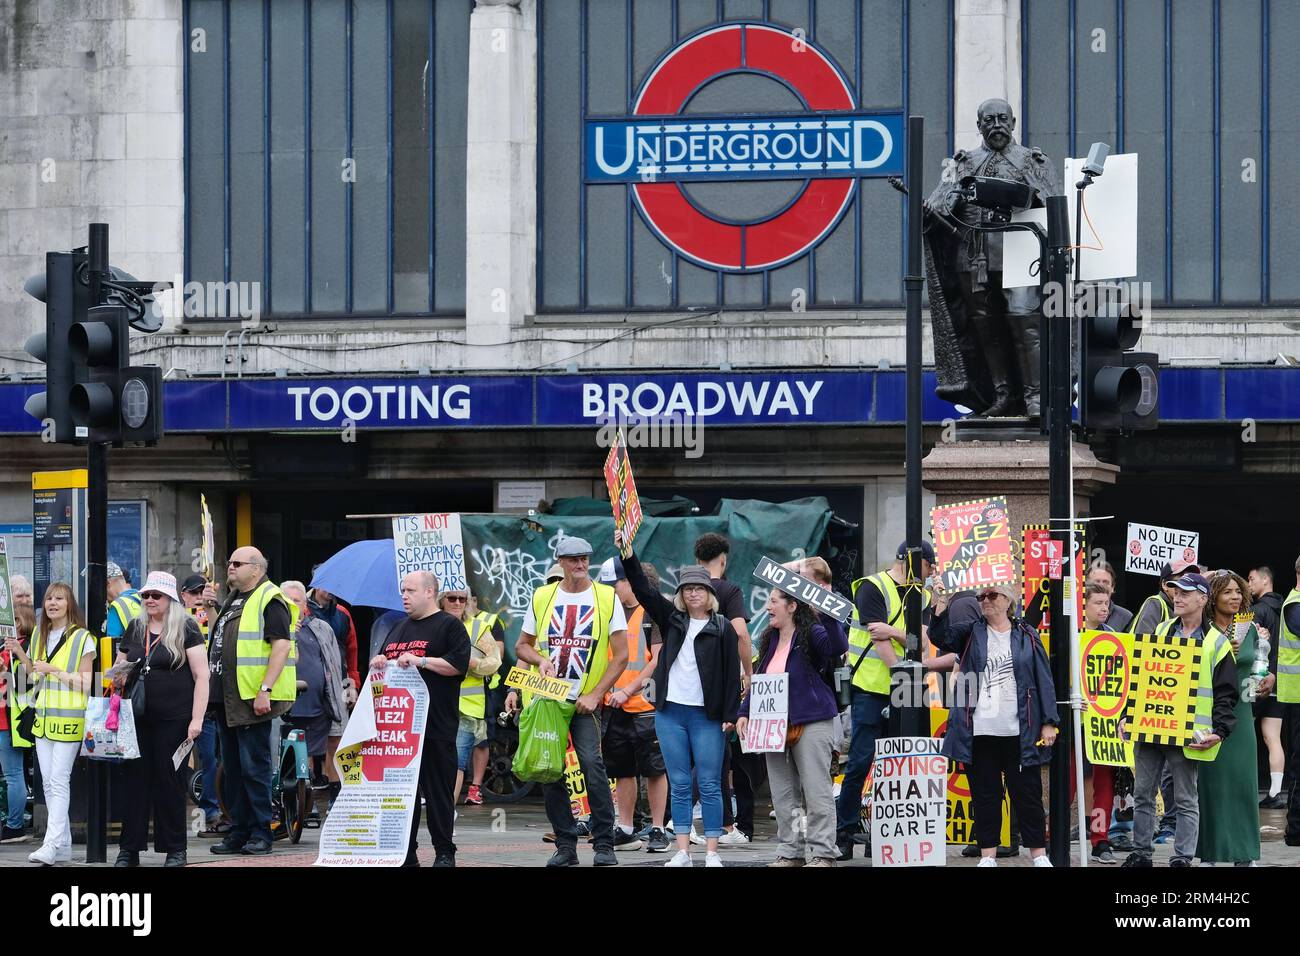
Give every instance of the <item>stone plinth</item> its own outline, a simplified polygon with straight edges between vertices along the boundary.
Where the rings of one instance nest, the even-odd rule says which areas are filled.
[[[1049,515],[1048,443],[1044,440],[986,441],[973,440],[937,444],[923,462],[923,483],[926,490],[934,494],[938,505],[997,496],[1006,496],[1013,527],[1047,522]],[[1075,442],[1073,446],[1075,509],[1077,515],[1087,514],[1092,496],[1104,485],[1114,484],[1119,468],[1099,460],[1088,446]]]

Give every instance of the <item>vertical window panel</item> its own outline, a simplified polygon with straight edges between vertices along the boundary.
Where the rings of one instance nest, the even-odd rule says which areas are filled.
[[[311,307],[314,312],[345,312],[345,247],[347,240],[345,229],[346,187],[343,177],[343,162],[346,157],[346,0],[311,0],[311,68],[310,72],[311,118]]]
[[[265,177],[264,173],[263,38],[264,9],[262,0],[235,0],[230,7],[230,147],[231,281],[261,283],[264,277]]]
[[[187,46],[188,68],[188,114],[192,119],[188,132],[189,194],[187,198],[187,215],[189,220],[188,271],[187,279],[201,282],[224,281],[225,261],[224,239],[225,225],[225,170],[223,134],[225,109],[224,70],[225,43],[224,6],[221,0],[192,0],[189,9],[189,30],[204,30],[206,47],[205,52],[197,53]]]
[[[305,106],[305,55],[306,3],[302,0],[282,0],[271,4],[271,212],[271,270],[272,283],[270,307],[275,314],[299,314],[306,311],[304,243],[306,239]]]

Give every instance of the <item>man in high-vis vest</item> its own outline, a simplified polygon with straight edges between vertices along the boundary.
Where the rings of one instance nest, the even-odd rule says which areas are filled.
[[[137,589],[133,588],[120,566],[112,560],[106,564],[108,610],[100,646],[100,670],[106,672],[116,659],[117,648],[130,623],[142,613],[142,602]]]
[[[615,589],[627,619],[628,665],[606,696],[602,719],[602,751],[610,776],[616,780],[618,819],[614,836],[614,850],[635,852],[644,842],[634,834],[634,813],[638,797],[638,778],[644,779],[651,812],[651,824],[645,842],[648,852],[665,852],[670,845],[662,826],[667,806],[668,786],[666,771],[655,728],[654,703],[645,696],[651,692],[658,655],[654,639],[658,631],[638,602],[628,581],[620,557],[609,558],[601,567],[599,581]]]
[[[1183,571],[1175,573],[1171,564],[1166,563],[1161,567],[1160,588],[1159,592],[1146,598],[1133,618],[1129,632],[1136,634],[1154,634],[1158,626],[1174,617],[1173,599],[1178,590],[1175,583]],[[1195,567],[1189,569],[1197,571]]]
[[[210,628],[209,661],[212,685],[209,700],[220,733],[226,803],[232,819],[231,831],[209,850],[215,854],[263,855],[272,852],[271,815],[272,746],[269,721],[289,711],[296,698],[296,666],[293,646],[294,615],[282,591],[267,578],[267,560],[255,547],[240,547],[232,555],[228,563],[229,594]]]
[[[1210,589],[1207,579],[1199,573],[1188,573],[1174,580],[1173,617],[1157,627],[1156,634],[1194,639],[1201,642],[1202,652],[1195,693],[1194,740],[1183,747],[1134,741],[1134,850],[1124,862],[1125,867],[1150,867],[1155,829],[1155,796],[1165,767],[1173,777],[1172,792],[1177,814],[1172,867],[1189,867],[1196,852],[1199,827],[1198,774],[1200,763],[1215,760],[1221,745],[1236,725],[1235,709],[1239,699],[1236,663],[1229,638],[1217,629],[1206,612]]]
[[[592,581],[589,576],[591,545],[582,538],[563,537],[556,548],[556,557],[564,572],[563,580],[537,589],[532,596],[514,652],[522,665],[535,665],[544,676],[569,680],[573,687],[568,699],[576,706],[568,731],[588,788],[591,816],[590,826],[597,867],[618,865],[613,848],[614,817],[612,796],[606,785],[607,774],[601,751],[599,707],[628,664],[627,624],[624,609],[613,588]],[[547,865],[551,867],[578,866],[577,833],[564,780],[542,786],[547,814],[558,847]]]
[[[1283,601],[1276,637],[1278,644],[1276,683],[1276,698],[1284,707],[1284,726],[1290,725],[1288,742],[1289,766],[1300,769],[1300,556],[1295,563],[1296,585]],[[1287,846],[1300,846],[1300,783],[1292,782],[1284,837]],[[1298,772],[1293,769],[1293,777]]]
[[[849,627],[849,665],[853,673],[851,706],[852,724],[850,751],[837,805],[837,841],[841,861],[853,858],[854,835],[861,829],[861,795],[874,755],[876,739],[886,731],[890,689],[890,667],[905,656],[904,602],[907,582],[905,542],[899,546],[894,563],[887,569],[852,583],[855,611]],[[930,542],[922,542],[921,583],[930,577],[936,555]],[[929,595],[925,592],[923,622],[929,624]]]

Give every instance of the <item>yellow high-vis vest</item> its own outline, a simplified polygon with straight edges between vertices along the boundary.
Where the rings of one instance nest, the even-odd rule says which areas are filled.
[[[271,656],[271,644],[265,637],[265,610],[272,600],[278,600],[286,606],[291,618],[290,634],[295,630],[298,614],[297,606],[286,599],[276,585],[268,580],[259,585],[245,600],[239,620],[236,653],[236,680],[240,699],[251,700],[256,697],[265,678]],[[290,654],[284,667],[271,688],[270,700],[291,701],[296,700],[296,645],[290,635]]]
[[[609,633],[609,625],[617,596],[613,587],[596,582],[592,582],[596,606],[592,627],[593,643],[588,655],[585,674],[578,691],[578,697],[587,694],[598,684],[607,668],[609,661],[607,652]],[[544,657],[549,657],[548,635],[551,615],[557,602],[557,592],[562,582],[554,582],[537,589],[532,596],[532,607],[536,630],[536,651]],[[527,706],[533,695],[523,691],[523,705]]]
[[[44,738],[51,741],[78,742],[83,739],[88,692],[68,686],[51,675],[40,677],[40,685],[34,692],[35,720],[33,726],[33,738]],[[95,650],[95,636],[85,629],[70,624],[59,647],[51,658],[44,633],[31,656],[34,661],[43,661],[64,672],[78,673],[82,656]]]
[[[1300,704],[1300,636],[1292,632],[1286,624],[1285,615],[1288,607],[1300,604],[1300,588],[1292,590],[1284,601],[1279,617],[1276,695],[1279,702],[1286,704]]]
[[[861,623],[856,605],[856,593],[863,583],[870,582],[881,592],[886,604],[886,623],[896,627],[904,614],[904,603],[899,586],[886,570],[854,582],[851,589],[855,602],[849,626],[849,666],[854,669],[853,686],[867,692],[885,695],[890,694],[890,669],[881,656],[866,626]],[[895,653],[900,659],[906,655],[905,646],[897,640],[890,639]],[[931,604],[929,591],[923,591],[923,610]],[[866,659],[861,660],[865,651]]]
[[[468,717],[479,719],[486,719],[486,691],[489,686],[494,686],[499,677],[495,673],[490,678],[467,672],[461,683],[459,702],[459,712]],[[485,631],[489,633],[497,620],[497,615],[481,611],[469,623],[469,632],[471,648],[477,645],[479,638]]]
[[[1213,674],[1218,665],[1231,651],[1231,641],[1211,623],[1202,639],[1202,652],[1195,696],[1194,730],[1213,733]],[[1182,751],[1189,760],[1212,761],[1217,757],[1221,742],[1208,749],[1193,749],[1185,746]],[[1179,618],[1171,618],[1157,626],[1157,636],[1178,636]]]

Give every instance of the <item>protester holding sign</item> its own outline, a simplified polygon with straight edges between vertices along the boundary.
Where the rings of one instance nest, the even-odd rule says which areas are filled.
[[[393,629],[380,653],[370,661],[371,671],[385,669],[389,660],[395,660],[400,668],[417,667],[429,693],[419,774],[419,790],[428,812],[428,826],[435,852],[434,867],[454,867],[456,847],[452,839],[454,822],[454,787],[457,769],[455,744],[459,721],[459,698],[462,681],[469,668],[471,652],[469,635],[460,619],[438,608],[438,579],[432,572],[420,570],[407,574],[401,585],[402,602],[408,618]],[[407,856],[404,866],[419,866],[416,852],[422,803],[418,795],[414,801]]]
[[[946,594],[935,597],[936,616],[931,629],[936,644],[963,647],[959,664],[958,695],[965,694],[951,710],[943,751],[949,759],[966,764],[971,787],[977,840],[981,851],[980,867],[995,867],[1001,827],[1004,775],[1018,819],[1022,844],[1029,848],[1034,867],[1048,867],[1040,766],[1050,761],[1059,723],[1055,690],[1047,655],[1037,633],[1021,621],[1010,619],[1014,590],[1009,584],[983,589],[978,596],[983,619],[950,626]]]
[[[14,672],[18,662],[17,655],[7,650],[0,650],[0,704],[0,769],[3,773],[6,787],[7,813],[0,829],[0,843],[22,843],[29,839],[24,827],[24,819],[27,789],[24,776],[25,750],[31,747],[31,741],[23,741],[16,731],[18,718],[28,699],[26,694],[19,694]],[[15,603],[14,610],[16,641],[20,647],[26,647],[37,624],[32,606]]]
[[[1174,581],[1174,617],[1157,627],[1158,636],[1174,636],[1201,642],[1200,669],[1196,677],[1194,739],[1184,746],[1135,741],[1134,748],[1134,849],[1123,865],[1127,867],[1150,867],[1154,826],[1155,793],[1165,766],[1173,776],[1173,796],[1177,811],[1174,853],[1170,866],[1189,867],[1196,850],[1199,830],[1198,771],[1202,763],[1216,759],[1223,740],[1234,730],[1239,692],[1229,638],[1219,631],[1206,611],[1210,592],[1208,581],[1198,573],[1189,573]]]
[[[689,850],[692,827],[692,761],[695,765],[706,845],[706,868],[723,866],[716,847],[724,832],[721,786],[725,734],[735,722],[740,699],[740,664],[737,654],[738,638],[730,622],[721,614],[709,571],[698,565],[680,569],[676,597],[670,601],[649,583],[634,552],[629,551],[623,558],[624,572],[636,598],[660,630],[662,643],[656,652],[656,671],[663,676],[656,689],[655,726],[667,771],[675,840],[679,850],[665,865],[673,867],[692,866]],[[616,543],[622,548],[622,536],[616,533]]]
[[[904,656],[904,596],[908,585],[906,564],[907,544],[903,541],[896,552],[896,559],[889,568],[852,583],[856,614],[850,624],[848,639],[849,660],[852,676],[851,720],[852,728],[850,750],[837,806],[837,840],[839,861],[853,859],[854,834],[861,828],[861,794],[874,757],[875,741],[885,730],[890,687],[889,668]],[[921,542],[920,579],[928,579],[933,570],[936,555],[932,544]],[[930,593],[923,592],[923,626],[928,621]]]
[[[1200,768],[1198,788],[1201,825],[1199,829],[1197,854],[1205,863],[1230,862],[1240,866],[1250,866],[1260,858],[1259,820],[1257,781],[1257,743],[1254,730],[1252,701],[1241,699],[1236,706],[1236,724],[1230,737],[1223,742],[1216,759]],[[1234,621],[1242,610],[1248,590],[1247,582],[1231,570],[1220,570],[1211,577],[1209,603],[1215,628],[1229,637],[1234,652],[1237,687],[1246,686],[1254,667],[1259,636],[1253,621]]]
[[[601,750],[600,724],[597,713],[606,695],[628,664],[626,615],[613,587],[593,582],[588,574],[592,547],[586,540],[572,536],[562,538],[556,547],[556,558],[565,571],[563,580],[537,588],[530,600],[515,651],[521,666],[535,665],[543,676],[568,680],[573,687],[568,699],[575,705],[568,731],[586,781],[605,781],[607,774]],[[556,836],[556,850],[547,865],[551,867],[577,866],[577,832],[564,780],[543,784],[547,817]],[[590,786],[591,830],[597,867],[618,865],[613,847],[614,807],[608,786]]]
[[[30,862],[51,865],[72,860],[72,839],[69,818],[71,772],[82,743],[87,695],[93,690],[92,683],[97,648],[95,636],[86,630],[83,615],[71,586],[59,581],[48,586],[43,599],[43,615],[27,649],[14,638],[7,639],[4,648],[22,664],[26,677],[15,676],[15,681],[27,682],[34,718],[29,736],[21,726],[24,722],[20,714],[15,728],[23,738],[34,740],[48,814],[44,844],[27,857]]]
[[[770,625],[760,641],[760,662],[754,674],[788,674],[787,722],[788,730],[784,752],[767,752],[766,763],[780,839],[776,860],[770,865],[779,867],[834,866],[840,852],[836,842],[836,809],[830,773],[830,763],[838,705],[833,690],[821,675],[849,649],[842,632],[832,637],[820,623],[811,607],[778,590],[772,591],[767,604]],[[744,740],[751,715],[752,694],[741,703],[737,732]]]

